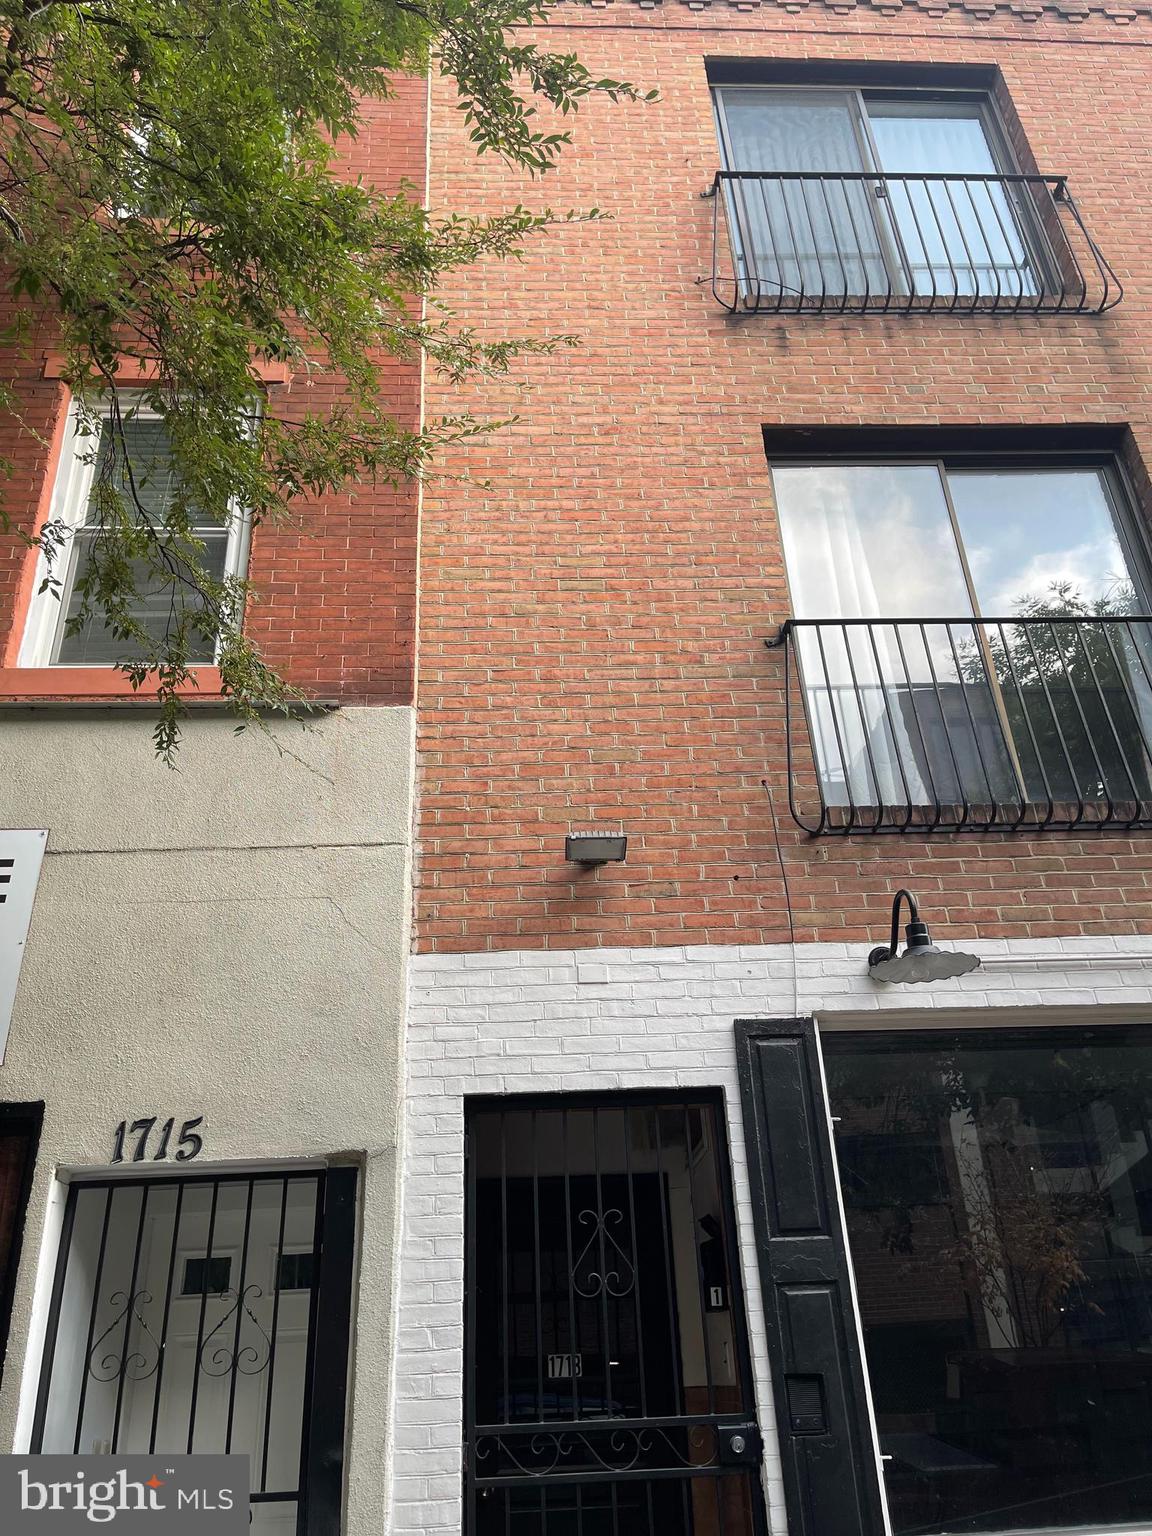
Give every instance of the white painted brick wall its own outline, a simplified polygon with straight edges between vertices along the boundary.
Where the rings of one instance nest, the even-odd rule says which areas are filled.
[[[988,1010],[1014,1010],[1013,1022],[1051,1017],[1051,1008],[1109,1008],[1094,1019],[1152,1016],[1152,940],[1148,938],[988,941],[973,946],[986,961],[983,971],[929,987],[891,988],[867,979],[864,946],[824,945],[591,950],[423,956],[413,961],[408,1028],[403,1235],[399,1305],[393,1531],[460,1534],[461,1526],[463,1247],[463,1101],[466,1094],[720,1087],[726,1103],[740,1248],[760,1422],[765,1434],[765,1486],[773,1532],[786,1531],[735,1066],[733,1023],[737,1017],[819,1015],[827,1024],[930,1013],[992,1023]]]

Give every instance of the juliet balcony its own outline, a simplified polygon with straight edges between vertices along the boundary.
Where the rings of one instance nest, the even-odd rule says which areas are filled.
[[[1036,617],[789,620],[770,645],[783,648],[789,802],[794,820],[811,835],[1062,831],[1152,826],[1152,620],[1144,616],[1087,617],[1044,614]]]
[[[1124,291],[1118,277],[1093,239],[1063,176],[838,172],[719,171],[713,182],[712,293],[730,313],[863,315],[923,313],[1011,315],[1099,314],[1118,304]]]

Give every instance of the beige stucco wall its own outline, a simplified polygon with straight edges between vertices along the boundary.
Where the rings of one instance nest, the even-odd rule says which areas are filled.
[[[197,714],[189,722],[176,773],[155,761],[143,712],[10,712],[0,715],[0,827],[48,827],[49,837],[0,1084],[0,1101],[45,1100],[46,1110],[0,1402],[0,1446],[21,1448],[44,1304],[35,1271],[53,1247],[49,1208],[57,1168],[107,1164],[116,1123],[142,1116],[206,1117],[197,1171],[228,1161],[351,1154],[364,1163],[362,1227],[350,1410],[348,1536],[377,1536],[386,1506],[400,1065],[408,928],[413,716],[406,708],[337,710],[304,730],[290,722],[236,736],[226,716]]]

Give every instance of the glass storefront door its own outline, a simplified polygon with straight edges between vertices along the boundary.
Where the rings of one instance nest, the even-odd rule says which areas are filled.
[[[835,1149],[894,1536],[1139,1524],[1152,1518],[1152,1029],[826,1032],[822,1037]]]
[[[1152,1524],[1152,1041],[1152,1026],[819,1029],[809,1020],[751,1021],[737,1026],[748,1151],[790,1525],[847,1536],[948,1536],[965,1533],[1145,1530]],[[800,1384],[814,1411],[794,1411]]]

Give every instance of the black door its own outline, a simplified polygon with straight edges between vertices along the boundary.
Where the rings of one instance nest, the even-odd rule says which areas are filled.
[[[839,1206],[815,1023],[811,1019],[739,1022],[736,1026],[737,1051],[768,1338],[791,1536],[884,1536],[885,1524],[847,1251]]]
[[[755,1424],[720,1106],[713,1098],[668,1096],[474,1100],[468,1114],[466,1470],[469,1536],[582,1536],[600,1532],[639,1536],[754,1536],[762,1530],[759,1435]]]
[[[0,1380],[2,1375],[24,1225],[43,1113],[43,1104],[0,1103]]]

